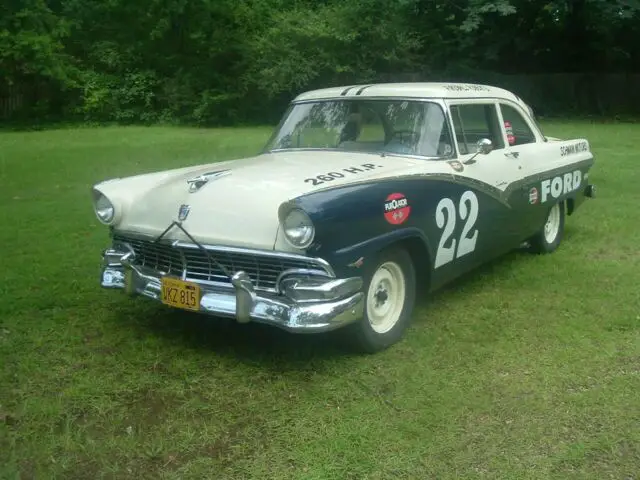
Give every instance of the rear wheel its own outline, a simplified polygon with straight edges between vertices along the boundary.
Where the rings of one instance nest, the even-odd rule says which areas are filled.
[[[540,231],[533,236],[530,240],[531,250],[536,253],[550,253],[556,250],[560,244],[562,240],[564,232],[565,212],[563,201],[552,206],[548,213],[544,224]]]
[[[410,322],[416,295],[416,278],[414,266],[410,256],[403,248],[393,248],[382,252],[374,259],[370,259],[370,264],[365,273],[365,306],[363,319],[347,327],[345,332],[350,343],[360,351],[372,353],[385,349],[399,341]]]

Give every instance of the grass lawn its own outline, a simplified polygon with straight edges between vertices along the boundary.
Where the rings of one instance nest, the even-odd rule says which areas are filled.
[[[0,478],[256,479],[451,479],[455,478],[608,479],[640,479],[640,164],[636,153],[640,125],[547,123],[544,132],[557,137],[587,136],[598,159],[589,179],[598,185],[599,198],[588,202],[567,221],[565,243],[551,256],[512,253],[421,302],[405,341],[375,356],[355,356],[342,351],[331,335],[297,336],[254,324],[244,325],[183,313],[99,287],[100,252],[108,243],[107,231],[93,216],[88,187],[103,179],[256,153],[269,136],[270,129],[103,128],[0,134]]]

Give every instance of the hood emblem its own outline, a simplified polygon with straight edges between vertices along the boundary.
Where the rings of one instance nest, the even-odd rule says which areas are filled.
[[[183,221],[188,217],[190,210],[190,206],[185,204],[183,204],[179,207],[178,214],[178,220],[182,222]]]
[[[199,190],[200,188],[211,180],[221,177],[230,173],[230,170],[223,170],[221,171],[211,172],[200,175],[191,179],[187,180],[189,187],[189,192],[193,193]]]

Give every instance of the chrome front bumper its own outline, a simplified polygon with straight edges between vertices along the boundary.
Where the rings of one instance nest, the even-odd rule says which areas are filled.
[[[214,285],[207,282],[194,281],[200,286],[202,294],[200,300],[199,312],[216,316],[231,317],[242,323],[253,321],[272,325],[289,331],[304,332],[319,332],[333,330],[344,326],[361,318],[364,310],[364,295],[361,290],[363,282],[361,277],[338,279],[328,277],[296,276],[295,272],[280,281],[278,292],[256,291],[249,276],[241,270],[233,274],[230,285]],[[161,302],[161,273],[147,270],[135,264],[134,253],[108,249],[103,253],[103,264],[101,276],[101,287],[121,289],[132,295],[141,295]]]

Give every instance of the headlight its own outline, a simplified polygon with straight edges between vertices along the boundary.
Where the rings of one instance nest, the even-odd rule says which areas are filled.
[[[111,202],[105,195],[95,189],[93,192],[94,200],[94,208],[96,215],[101,222],[108,225],[113,222],[115,215],[115,207]]]
[[[292,209],[286,216],[282,223],[285,237],[290,244],[297,248],[305,248],[310,245],[313,240],[315,232],[315,229],[309,217],[302,210],[296,209]]]

